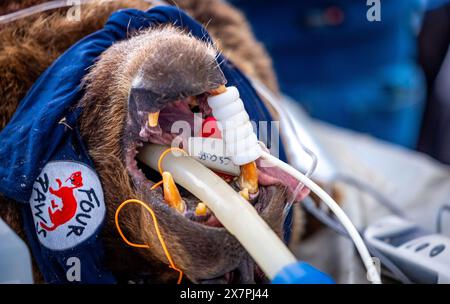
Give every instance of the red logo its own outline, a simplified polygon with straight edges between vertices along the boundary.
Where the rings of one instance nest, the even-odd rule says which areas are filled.
[[[76,171],[70,175],[70,177],[66,179],[66,183],[69,179],[72,185],[73,186],[62,186],[62,181],[58,178],[55,179],[58,184],[59,189],[54,190],[51,186],[49,189],[50,193],[56,196],[61,199],[62,206],[59,210],[58,207],[54,200],[51,200],[51,206],[48,207],[48,213],[52,226],[48,226],[44,223],[40,221],[40,226],[44,229],[48,231],[52,231],[61,225],[63,225],[74,217],[76,213],[78,204],[74,195],[74,190],[83,186],[83,180],[82,176],[81,171]]]
[[[55,160],[46,164],[33,184],[33,190],[30,197],[30,203],[37,236],[41,244],[45,247],[52,250],[64,250],[72,248],[86,240],[95,234],[103,221],[106,211],[101,183],[94,170],[90,167],[80,162],[60,160]]]

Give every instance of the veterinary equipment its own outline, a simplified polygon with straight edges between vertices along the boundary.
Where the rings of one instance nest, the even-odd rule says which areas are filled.
[[[434,252],[429,251],[430,257],[434,254],[433,258],[448,248],[449,239],[438,231],[434,234],[414,224],[401,215],[396,214],[381,219],[368,227],[361,233],[370,252],[380,260],[381,271],[388,276],[396,280],[406,284],[417,283],[444,283],[449,276],[449,272],[448,267],[438,268],[440,272],[436,274],[433,270],[437,259],[418,258],[413,254],[415,249],[417,249],[412,240],[418,240],[429,236],[434,240],[442,240],[442,243],[437,244]],[[315,203],[311,198],[307,197],[303,202],[305,209],[324,224],[339,234],[345,237],[349,237],[342,225],[327,213],[316,207]],[[437,215],[442,216],[443,207]],[[419,245],[428,242],[423,239]],[[433,250],[432,246],[428,245],[429,249]],[[419,248],[420,251],[426,248]],[[408,251],[410,245],[412,249]],[[389,208],[391,211],[396,209]],[[446,259],[445,263],[449,264]]]
[[[336,173],[336,169],[333,165],[329,157],[321,148],[321,147],[312,136],[308,124],[309,120],[306,113],[300,112],[295,114],[295,119],[282,105],[283,103],[280,97],[274,95],[263,83],[247,75],[253,87],[263,99],[269,103],[276,113],[280,122],[281,140],[289,139],[289,144],[286,144],[286,151],[289,161],[294,167],[303,172],[309,177],[313,176],[318,179],[324,182],[331,182]]]
[[[322,199],[323,202],[330,208],[340,221],[352,239],[361,256],[371,282],[376,283],[382,283],[369,252],[357,230],[347,216],[338,205],[327,193],[311,180],[296,169],[274,157],[259,147],[256,136],[251,129],[251,125],[248,121],[248,115],[245,111],[237,89],[232,87],[218,95],[208,97],[208,103],[212,109],[213,114],[220,122],[219,126],[225,134],[224,135],[225,144],[229,153],[231,153],[234,162],[241,165],[255,160],[260,157],[291,175],[301,182]],[[243,131],[240,131],[242,127]]]
[[[450,239],[443,235],[427,231],[411,222],[395,216],[391,216],[382,219],[369,226],[364,233],[364,237],[369,246],[374,248],[395,263],[398,268],[414,283],[420,283],[433,284],[437,283],[446,284],[450,283]]]
[[[301,134],[301,139],[317,156],[320,160],[314,173],[314,177],[328,185],[330,185],[340,182],[353,187],[371,196],[375,201],[395,215],[401,218],[406,218],[405,213],[396,206],[390,199],[386,197],[375,188],[361,180],[347,174],[340,173],[333,165],[334,161],[329,154],[324,151],[321,146],[312,135],[309,124],[309,117],[302,111],[286,111],[283,104],[287,98],[279,98],[269,91],[270,90],[257,80],[250,79],[254,87],[258,92],[279,114],[281,123],[288,121],[290,124],[282,124],[283,129],[282,135],[289,136],[290,143],[287,147],[288,156],[294,156],[294,158],[289,158],[290,162],[299,169],[310,161],[309,157],[304,153],[291,154],[302,149],[298,143],[299,139],[295,133]],[[342,225],[325,209],[317,206],[311,198],[307,197],[301,202],[306,211],[330,228],[341,235],[350,238]],[[375,247],[370,244],[364,239],[371,254],[379,259],[382,265],[383,272],[388,271],[390,276],[404,283],[412,283],[411,279],[402,270],[397,260],[393,260]],[[447,206],[443,206],[438,213],[437,232],[440,233],[439,227],[442,226],[442,217],[445,210],[450,210]],[[295,120],[292,118],[295,114]],[[300,130],[295,132],[291,130]]]
[[[304,278],[306,272],[314,274],[317,279],[316,283],[328,283],[332,282],[326,275],[303,263],[297,264],[296,259],[274,232],[258,214],[256,210],[221,178],[191,157],[176,157],[174,153],[168,153],[161,164],[164,170],[171,172],[177,183],[189,191],[208,206],[226,229],[238,239],[270,279],[278,278],[276,282],[285,282],[283,278],[295,276]],[[163,146],[148,144],[143,147],[138,155],[138,159],[153,169],[158,170],[158,162],[161,154],[168,148]],[[207,191],[212,188],[216,191]],[[265,247],[260,244],[267,244]]]
[[[188,154],[209,168],[219,172],[227,174],[233,176],[239,176],[240,172],[239,166],[233,163],[229,157],[227,157],[223,140],[215,138],[191,137],[188,140]]]
[[[444,215],[446,212],[450,212],[450,205],[443,205],[439,210],[437,215],[436,228],[437,233],[442,233],[442,219]]]
[[[31,259],[29,251],[26,245],[11,229],[0,217],[0,284],[29,284],[33,283]]]
[[[233,162],[238,165],[243,165],[254,161],[261,156],[262,150],[258,143],[258,139],[249,120],[249,116],[245,110],[243,102],[239,97],[239,93],[237,87],[227,87],[223,92],[216,95],[208,97],[208,103],[212,110],[213,115],[219,122],[218,127],[222,132],[227,152],[231,155]]]

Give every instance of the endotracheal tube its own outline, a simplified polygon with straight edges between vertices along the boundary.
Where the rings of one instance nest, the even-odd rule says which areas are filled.
[[[239,93],[236,87],[230,87],[226,88],[223,86],[216,90],[208,99],[208,103],[212,110],[213,115],[218,120],[218,125],[222,132],[227,151],[236,165],[244,165],[253,162],[258,158],[262,158],[273,165],[276,166],[297,179],[318,196],[333,212],[345,228],[353,241],[368,272],[368,278],[373,283],[381,283],[380,276],[365,244],[352,222],[331,196],[310,179],[296,169],[280,160],[262,149],[253,130],[249,117],[245,110],[243,102],[239,97]]]

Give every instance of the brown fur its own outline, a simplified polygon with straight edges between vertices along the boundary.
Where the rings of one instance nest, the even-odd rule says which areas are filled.
[[[113,213],[118,203],[130,197],[144,198],[136,191],[124,165],[122,151],[123,128],[127,114],[126,101],[132,78],[144,58],[136,57],[136,64],[129,63],[125,66],[128,70],[118,72],[113,59],[121,58],[121,47],[117,46],[110,49],[87,79],[89,85],[83,103],[86,109],[82,119],[81,128],[83,136],[87,141],[89,152],[94,161],[103,184],[108,212],[108,218],[104,233],[108,254],[108,263],[115,273],[123,273],[125,278],[128,273],[142,272],[142,266],[151,267],[152,281],[162,282],[175,279],[176,273],[167,269],[167,262],[153,232],[145,229],[152,222],[148,215],[140,208],[130,207],[123,219],[124,230],[131,233],[133,241],[153,244],[150,252],[134,251],[119,241],[112,220]],[[14,112],[18,103],[39,75],[66,49],[75,42],[89,33],[99,29],[112,11],[122,7],[147,8],[148,4],[135,0],[123,0],[112,3],[95,4],[82,7],[82,18],[80,22],[72,22],[65,18],[65,9],[40,14],[0,26],[0,97],[2,101],[0,108],[0,130],[4,127]],[[206,24],[209,31],[215,40],[220,50],[245,72],[261,80],[275,91],[277,87],[270,61],[260,44],[255,41],[243,16],[227,4],[216,0],[201,1],[181,0],[176,3],[200,22]],[[195,242],[185,245],[177,237],[187,232],[177,230],[177,223],[169,216],[161,224],[162,231],[169,239],[169,248],[173,253],[176,264],[194,278],[201,269],[207,277],[210,264],[207,260],[209,256],[190,256],[189,250],[202,245]],[[0,216],[23,237],[20,219],[15,204],[10,202],[0,202]],[[272,227],[281,233],[281,226],[275,214],[279,214],[282,208],[280,204],[273,204],[261,214],[269,223],[279,223]],[[18,4],[0,6],[0,13],[3,13],[41,1],[23,1]],[[268,200],[284,201],[282,191],[269,188]],[[221,246],[236,246],[234,240],[223,234]],[[101,68],[102,64],[111,63],[109,67]],[[236,255],[243,254],[237,246]],[[189,273],[189,269],[200,269]],[[179,246],[192,246],[187,248]]]
[[[92,32],[102,27],[111,12],[120,8],[129,7],[136,7],[145,9],[148,5],[138,0],[128,0],[107,3],[100,5],[82,6],[82,19],[78,22],[66,19],[66,9],[34,15],[0,26],[0,93],[2,105],[0,109],[0,129],[3,129],[16,109],[18,103],[25,95],[27,91],[43,71],[64,51],[77,41]],[[24,1],[25,4],[43,1]],[[0,14],[5,13],[0,10]]]

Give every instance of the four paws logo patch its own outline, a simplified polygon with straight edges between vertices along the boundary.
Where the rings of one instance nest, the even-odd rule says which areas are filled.
[[[81,163],[70,161],[53,161],[46,165],[34,183],[30,203],[37,235],[41,244],[52,250],[63,250],[71,248],[79,244],[94,234],[102,222],[105,215],[105,207],[103,193],[100,181],[96,173],[89,167]]]

